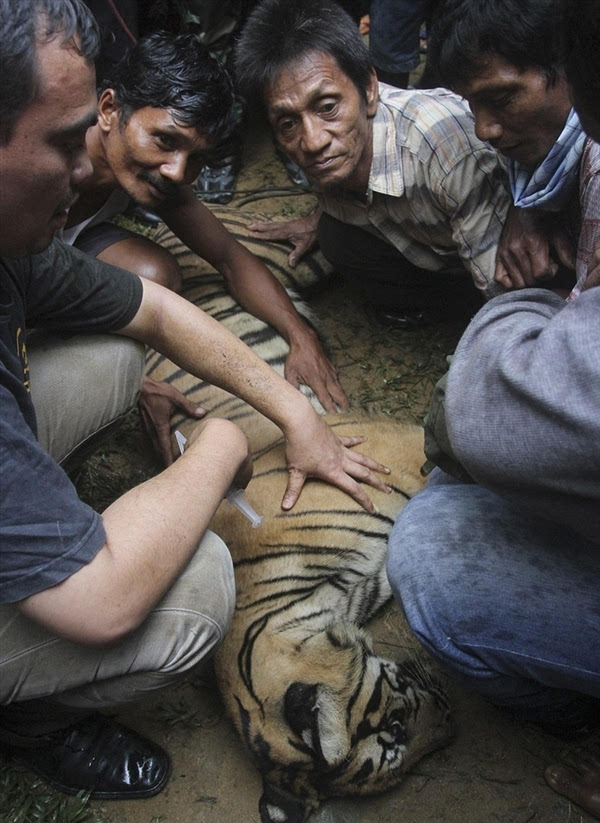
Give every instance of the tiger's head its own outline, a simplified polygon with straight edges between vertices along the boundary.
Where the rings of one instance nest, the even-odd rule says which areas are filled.
[[[300,823],[325,798],[338,795],[379,793],[396,785],[420,758],[447,743],[452,733],[449,706],[444,690],[421,661],[415,660],[403,663],[386,660],[374,654],[367,635],[353,623],[339,620],[317,634],[300,642],[297,651],[307,678],[291,682],[282,694],[276,690],[281,676],[286,677],[286,664],[280,670],[275,659],[260,682],[271,681],[271,688],[257,687],[262,706],[246,706],[237,698],[240,730],[264,778],[264,793],[260,803],[261,820],[265,823]],[[297,658],[294,667],[297,675],[299,668]]]

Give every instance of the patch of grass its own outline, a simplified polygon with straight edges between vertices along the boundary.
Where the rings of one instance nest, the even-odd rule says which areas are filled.
[[[104,823],[104,819],[100,817],[89,808],[89,793],[81,793],[73,797],[60,794],[54,791],[41,781],[26,771],[0,760],[0,823]]]

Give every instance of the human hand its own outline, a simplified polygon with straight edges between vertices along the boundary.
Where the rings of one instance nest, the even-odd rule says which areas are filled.
[[[558,270],[558,264],[552,259],[551,250],[553,249],[561,263],[568,268],[574,268],[575,251],[569,238],[560,226],[548,222],[547,217],[538,213],[531,209],[521,209],[513,206],[509,210],[503,232],[498,247],[494,280],[507,289],[518,289],[535,286],[555,275]]]
[[[156,451],[162,459],[163,463],[167,466],[173,464],[173,455],[171,441],[170,419],[178,409],[188,416],[199,419],[206,415],[206,410],[189,400],[170,384],[144,377],[139,400],[139,407],[144,425]]]
[[[317,243],[317,225],[321,210],[317,210],[311,214],[305,217],[283,222],[279,221],[270,221],[253,223],[248,226],[251,236],[261,239],[289,242],[294,247],[288,258],[289,266],[294,268],[300,258],[314,247]]]
[[[297,389],[301,383],[309,386],[314,392],[326,411],[336,413],[336,405],[342,409],[347,409],[350,404],[340,384],[336,369],[324,352],[316,336],[312,330],[307,330],[306,334],[291,341],[290,350],[285,363],[285,378]]]
[[[389,474],[389,469],[376,461],[358,452],[352,451],[350,447],[364,442],[366,438],[362,436],[337,436],[333,431],[317,413],[310,409],[310,413],[294,431],[286,433],[286,456],[288,471],[288,482],[282,502],[282,508],[287,511],[295,505],[307,477],[312,476],[326,481],[336,486],[348,494],[367,511],[371,513],[375,511],[373,503],[357,481],[361,481],[389,494],[391,490],[374,472]]]

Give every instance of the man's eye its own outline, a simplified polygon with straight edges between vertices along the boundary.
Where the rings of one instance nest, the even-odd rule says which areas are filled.
[[[490,105],[494,108],[499,109],[505,108],[509,104],[513,98],[513,94],[507,94],[496,98],[490,101]]]
[[[321,113],[326,115],[334,113],[336,109],[336,104],[332,102],[331,102],[323,104],[320,108]]]
[[[279,121],[278,128],[279,133],[283,135],[290,134],[294,126],[294,122],[291,120],[287,120],[283,121]]]
[[[170,150],[175,147],[175,141],[171,136],[162,134],[157,134],[157,140],[161,147]]]

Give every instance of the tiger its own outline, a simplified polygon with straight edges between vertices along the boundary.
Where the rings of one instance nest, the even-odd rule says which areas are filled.
[[[216,680],[229,717],[263,777],[264,791],[259,806],[262,823],[302,821],[326,798],[341,795],[378,793],[397,785],[421,757],[448,742],[453,731],[446,690],[428,668],[411,661],[391,661],[375,655],[363,626],[391,596],[385,565],[388,537],[393,523],[407,501],[422,488],[423,429],[389,419],[355,412],[325,417],[337,433],[345,435],[366,434],[368,438],[360,449],[391,468],[392,495],[368,489],[378,511],[370,515],[340,490],[321,481],[309,481],[293,511],[285,512],[279,507],[287,473],[283,442],[275,443],[256,460],[253,478],[246,492],[248,501],[265,520],[257,529],[223,502],[210,526],[227,544],[234,562],[237,596],[233,621],[215,658]]]
[[[256,468],[246,493],[249,502],[265,519],[258,529],[223,502],[210,526],[228,545],[234,562],[237,596],[233,621],[215,660],[215,673],[224,705],[242,741],[264,778],[259,808],[262,823],[303,821],[328,796],[381,792],[397,784],[420,757],[449,741],[452,724],[447,694],[429,668],[413,660],[391,661],[375,655],[364,625],[391,596],[385,570],[387,540],[394,521],[407,501],[425,485],[419,469],[424,461],[422,428],[357,411],[325,417],[338,434],[366,434],[368,438],[360,450],[390,467],[391,495],[369,489],[378,511],[370,515],[338,488],[310,479],[291,513],[279,508],[287,474],[282,434],[274,424],[237,398],[186,373],[158,353],[147,352],[147,375],[168,381],[211,413],[234,420],[248,436]],[[225,290],[222,277],[182,245],[166,227],[160,227],[153,238],[170,249],[183,268],[183,294],[229,328],[281,373],[288,350],[287,343],[263,322],[245,313]],[[285,248],[262,240],[261,256],[285,285],[301,314],[315,325],[315,317],[294,289],[310,287],[330,274],[317,258],[288,278]],[[244,227],[257,216],[242,215],[234,209],[222,207],[213,211],[251,247]],[[186,436],[194,422],[178,415],[172,425]],[[305,390],[317,410],[324,413],[311,389]]]

